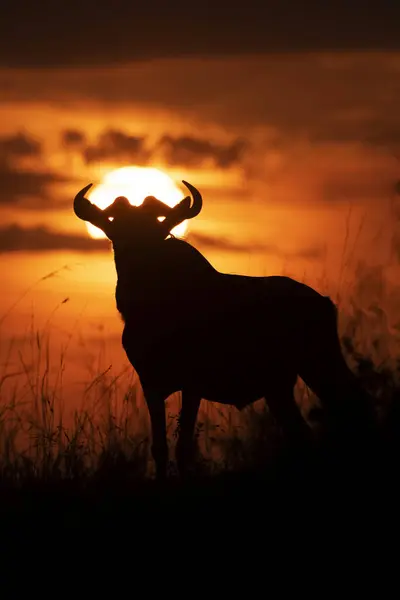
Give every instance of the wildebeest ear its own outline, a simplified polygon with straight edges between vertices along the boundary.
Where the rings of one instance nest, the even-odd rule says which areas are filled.
[[[89,201],[85,196],[86,192],[91,188],[92,184],[90,184],[78,192],[74,199],[73,209],[76,215],[79,219],[89,222],[100,229],[109,237],[109,226],[110,224],[104,212],[97,206]]]
[[[190,196],[186,196],[183,200],[180,201],[179,205],[181,210],[185,211],[189,209],[191,204],[191,200]]]
[[[193,203],[191,203],[191,198],[187,196],[171,209],[170,213],[166,217],[163,223],[164,232],[166,233],[171,231],[175,227],[187,219],[191,219],[197,216],[200,212],[202,208],[202,197],[200,192],[193,185],[182,179],[182,183],[188,188],[192,195]]]

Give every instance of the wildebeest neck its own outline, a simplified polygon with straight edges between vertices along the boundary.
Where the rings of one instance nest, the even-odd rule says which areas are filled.
[[[201,253],[185,241],[171,238],[142,251],[138,249],[128,254],[115,249],[115,258],[118,280],[116,293],[117,307],[126,322],[137,327],[145,326],[145,322],[153,327],[156,322],[161,324],[167,321],[171,327],[198,319],[203,312],[208,299],[213,295],[211,291],[219,278],[219,274]]]

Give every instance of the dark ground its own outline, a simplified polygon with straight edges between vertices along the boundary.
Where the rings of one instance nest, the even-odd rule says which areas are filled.
[[[380,443],[379,447],[369,448],[361,453],[341,448],[320,449],[311,456],[301,457],[295,453],[280,455],[274,464],[238,472],[215,475],[194,475],[192,480],[184,482],[175,477],[163,484],[150,480],[136,479],[128,463],[122,468],[107,470],[88,479],[65,481],[26,481],[18,486],[3,482],[0,498],[1,530],[1,544],[6,548],[10,542],[42,539],[57,531],[57,535],[94,541],[99,536],[121,541],[132,535],[136,544],[149,538],[151,530],[159,539],[203,535],[209,542],[219,537],[218,532],[229,531],[257,537],[277,529],[304,526],[309,532],[367,525],[370,533],[373,528],[392,527],[397,523],[399,512],[398,455],[392,445]]]
[[[383,555],[396,556],[399,536],[400,497],[399,486],[400,442],[400,395],[395,385],[390,388],[390,408],[373,435],[356,437],[353,427],[338,435],[323,434],[312,452],[299,448],[289,451],[283,444],[274,455],[265,451],[273,436],[273,431],[265,431],[265,422],[254,423],[252,442],[253,460],[240,466],[218,474],[211,474],[201,461],[191,479],[184,481],[173,475],[163,484],[145,478],[138,460],[129,461],[122,455],[106,456],[97,472],[69,477],[29,475],[3,469],[0,479],[0,565],[4,569],[9,559],[23,574],[25,565],[38,560],[46,570],[47,561],[54,560],[75,575],[77,566],[81,569],[97,555],[104,561],[131,561],[131,565],[143,562],[150,567],[172,561],[174,570],[181,564],[194,565],[194,555],[201,557],[198,568],[202,575],[218,568],[223,560],[228,561],[229,574],[223,570],[229,582],[246,563],[257,559],[269,574],[272,559],[284,567],[289,559],[306,562],[308,577],[315,578],[316,561],[322,561],[335,573],[341,570],[345,556],[358,561],[361,552],[368,554],[374,569]]]

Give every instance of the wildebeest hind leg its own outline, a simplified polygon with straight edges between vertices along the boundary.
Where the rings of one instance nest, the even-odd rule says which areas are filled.
[[[297,447],[309,447],[312,442],[312,431],[303,417],[300,409],[294,398],[294,387],[297,377],[293,381],[282,383],[279,387],[269,390],[265,398],[269,408],[275,420],[282,430],[290,446]]]
[[[362,434],[374,431],[374,417],[372,399],[362,386],[347,364],[343,354],[337,329],[337,318],[333,306],[326,302],[325,307],[325,318],[321,319],[321,323],[309,330],[307,343],[303,349],[299,369],[299,375],[318,397],[326,411],[329,429],[336,431],[342,435],[347,433],[352,437],[357,431]]]

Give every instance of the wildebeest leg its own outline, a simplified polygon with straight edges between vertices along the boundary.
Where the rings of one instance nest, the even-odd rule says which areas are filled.
[[[343,434],[349,439],[356,439],[358,435],[374,434],[375,423],[372,400],[362,388],[354,374],[350,370],[342,356],[338,354],[334,357],[322,357],[302,366],[300,376],[318,397],[326,415],[326,424],[329,430],[340,436],[344,442]]]
[[[195,449],[194,430],[201,399],[197,394],[182,390],[182,406],[179,418],[179,422],[178,439],[176,447],[176,457],[179,473],[184,476],[193,461]]]
[[[374,420],[372,400],[363,388],[347,364],[342,351],[337,326],[337,314],[333,303],[324,298],[319,310],[320,321],[309,327],[307,334],[307,342],[303,349],[299,366],[299,375],[318,397],[326,410],[330,426],[335,429],[339,428],[344,433],[355,434],[357,430],[374,431]]]
[[[168,449],[166,431],[165,398],[160,394],[145,390],[144,393],[150,416],[152,435],[152,444],[151,449],[156,468],[156,478],[160,480],[165,479],[167,471],[168,457]]]
[[[321,439],[322,447],[328,452],[327,457],[339,466],[342,473],[349,472],[353,475],[365,472],[364,467],[369,471],[375,463],[377,455],[378,429],[374,415],[372,399],[361,387],[359,383],[345,362],[344,357],[338,354],[335,359],[316,360],[302,369],[300,375],[318,397],[323,407],[322,420],[324,434]]]
[[[312,441],[312,431],[303,417],[299,407],[294,398],[294,387],[297,379],[297,375],[293,380],[284,382],[270,390],[266,399],[267,403],[276,422],[281,427],[286,438],[290,446],[299,447],[309,447]]]

